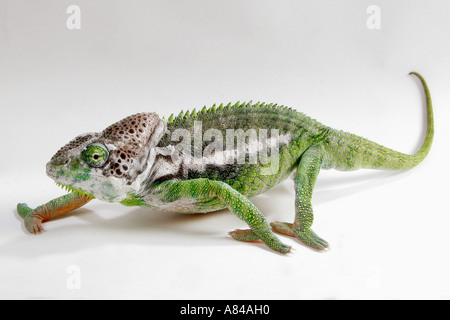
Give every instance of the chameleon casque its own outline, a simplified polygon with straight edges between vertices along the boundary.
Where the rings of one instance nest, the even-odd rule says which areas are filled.
[[[263,103],[247,103],[206,108],[200,111],[183,112],[166,120],[161,118],[155,113],[141,113],[130,116],[97,133],[88,133],[80,135],[59,150],[47,164],[47,174],[59,184],[71,192],[33,209],[22,203],[17,205],[18,214],[24,219],[26,229],[34,235],[43,231],[42,222],[79,208],[94,198],[111,202],[118,202],[130,206],[141,206],[182,213],[206,213],[226,208],[248,224],[251,229],[231,231],[230,235],[235,239],[243,241],[261,241],[276,252],[287,253],[291,251],[291,247],[281,242],[274,232],[294,237],[309,247],[320,251],[328,248],[328,243],[312,231],[313,215],[311,200],[313,191],[320,169],[354,170],[360,168],[401,170],[415,167],[426,157],[431,147],[434,133],[432,104],[427,84],[421,75],[411,72],[419,78],[424,88],[427,106],[427,130],[425,139],[419,151],[413,155],[403,154],[356,135],[332,129],[291,108]],[[260,211],[249,199],[270,189],[286,179],[295,169],[295,218],[293,223],[279,222],[268,223]],[[240,146],[225,149],[220,139],[227,138],[231,128],[234,133],[230,142],[241,141]],[[258,153],[265,153],[266,157],[254,157]],[[180,151],[181,140],[186,148]],[[261,133],[258,137],[251,133]]]

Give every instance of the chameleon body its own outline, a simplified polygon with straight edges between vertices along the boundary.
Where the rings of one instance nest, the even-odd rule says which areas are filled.
[[[429,90],[423,77],[416,73],[410,73],[417,76],[423,84],[427,105],[427,131],[425,140],[419,151],[413,155],[398,152],[356,135],[333,129],[320,123],[297,111],[286,107],[262,103],[243,103],[215,106],[162,119],[155,113],[142,113],[130,116],[97,133],[87,133],[77,137],[58,151],[47,165],[47,174],[71,193],[33,209],[24,204],[18,204],[18,212],[24,219],[26,229],[32,233],[42,232],[42,222],[80,207],[94,198],[131,206],[141,206],[183,213],[205,213],[226,208],[249,225],[249,229],[229,232],[233,238],[243,241],[262,241],[273,250],[283,253],[290,253],[291,247],[282,243],[275,233],[294,237],[313,249],[326,250],[329,244],[312,231],[313,215],[311,200],[313,191],[320,169],[354,170],[361,168],[399,170],[412,168],[421,162],[430,150],[434,134],[432,105]],[[294,171],[296,216],[292,223],[282,222],[268,223],[260,211],[248,198],[266,191],[283,181]]]

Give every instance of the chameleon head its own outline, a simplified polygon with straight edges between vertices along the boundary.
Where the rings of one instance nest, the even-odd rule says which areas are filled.
[[[70,190],[112,202],[122,201],[130,191],[136,191],[136,181],[141,180],[143,174],[147,168],[149,160],[150,150],[156,146],[164,133],[165,129],[164,123],[156,113],[140,113],[128,117],[110,126],[98,133],[87,133],[78,136],[58,151],[47,164],[47,174],[60,185]]]

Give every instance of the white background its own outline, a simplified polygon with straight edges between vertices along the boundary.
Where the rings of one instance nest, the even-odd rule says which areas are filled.
[[[450,26],[448,1],[300,1],[296,0],[158,1],[48,1],[0,0],[0,144],[0,298],[46,299],[51,298],[246,299],[384,299],[450,298],[450,281],[448,185],[450,106],[449,88]],[[226,232],[247,226],[227,211],[207,215],[181,216],[95,201],[65,217],[44,224],[45,232],[38,236],[27,234],[14,206],[21,201],[35,207],[65,193],[45,175],[45,163],[63,145],[80,133],[99,130],[135,112],[154,111],[162,116],[215,103],[253,100],[284,104],[300,110],[327,125],[360,135],[405,153],[417,152],[425,133],[425,107],[421,85],[409,72],[418,70],[428,82],[435,107],[435,141],[428,158],[419,166],[406,172],[361,171],[351,172],[321,171],[314,195],[315,231],[332,245],[328,253],[313,252],[293,239],[282,237],[297,250],[286,256],[273,253],[263,245],[238,242],[229,237]],[[252,200],[270,220],[292,221],[294,214],[293,179]],[[67,6],[74,4],[81,8],[81,30],[69,30],[66,26]],[[369,5],[380,6],[381,30],[372,30],[367,27]]]

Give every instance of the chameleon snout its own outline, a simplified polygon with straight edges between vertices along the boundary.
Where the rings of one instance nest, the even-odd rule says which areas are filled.
[[[55,176],[55,165],[51,162],[53,161],[49,161],[46,165],[46,173],[49,177],[54,178],[55,178],[56,174]]]
[[[55,180],[58,176],[64,175],[63,164],[57,163],[52,160],[46,164],[46,174],[51,178]]]

